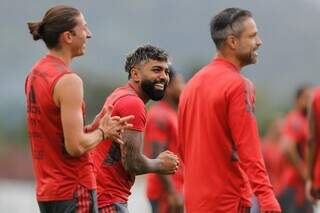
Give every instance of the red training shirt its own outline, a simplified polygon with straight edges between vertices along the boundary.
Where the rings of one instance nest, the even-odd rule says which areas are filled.
[[[275,139],[265,138],[262,141],[262,152],[264,159],[266,168],[270,178],[271,183],[274,189],[274,191],[277,196],[281,194],[287,185],[283,183],[280,180],[280,178],[287,167],[286,167],[288,164],[286,158],[285,160],[283,149],[280,143],[280,140],[275,141],[271,141]]]
[[[127,202],[128,198],[130,194],[130,190],[135,180],[135,176],[128,173],[125,170],[121,160],[121,152],[120,147],[117,143],[107,140],[100,143],[93,152],[93,158],[95,163],[96,173],[99,209],[116,202]],[[113,106],[112,116],[118,116],[122,117],[130,115],[136,116],[128,122],[134,125],[132,129],[140,132],[144,131],[146,120],[146,111],[144,103],[130,84],[116,89],[106,100],[104,107]]]
[[[304,166],[306,167],[306,162],[305,155],[308,136],[308,121],[306,116],[301,112],[295,109],[289,112],[286,116],[284,120],[283,133],[283,137],[290,139],[293,143],[297,143],[297,150],[299,155],[302,160]],[[286,184],[288,188],[289,187],[294,188],[296,192],[295,197],[297,203],[302,204],[305,199],[304,181],[302,179],[294,166],[287,161],[287,165],[285,169],[280,177],[281,177],[282,184]]]
[[[255,93],[253,84],[241,75],[239,70],[229,61],[216,57],[211,63],[201,69],[187,84],[181,96],[178,115],[179,143],[179,150],[185,166],[184,188],[186,212],[237,212],[243,206],[250,206],[251,187],[259,200],[261,211],[271,210],[280,212],[280,207],[275,197],[267,175],[260,149],[258,130],[254,113]]]
[[[320,87],[316,89],[315,89],[313,93],[312,106],[313,113],[314,117],[315,129],[315,136],[316,150],[316,154],[314,166],[313,179],[313,185],[316,190],[320,190]]]
[[[77,185],[81,185],[89,189],[96,188],[95,180],[93,170],[93,165],[87,153],[78,158],[70,156],[65,149],[64,138],[60,113],[60,108],[55,105],[53,98],[53,91],[57,81],[64,75],[73,73],[64,63],[62,60],[51,55],[47,55],[36,63],[27,77],[25,86],[26,94],[27,116],[29,139],[31,146],[34,169],[36,180],[36,193],[38,201],[68,200],[73,198]]]

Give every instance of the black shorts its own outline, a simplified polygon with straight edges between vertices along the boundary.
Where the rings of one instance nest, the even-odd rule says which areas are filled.
[[[99,213],[129,213],[127,206],[127,203],[114,203],[112,204],[111,204],[99,209]]]
[[[39,201],[38,203],[40,210],[41,213],[98,213],[98,209],[97,200],[96,190],[90,190],[82,186],[78,186],[77,189],[74,194],[74,198],[72,200],[52,201],[43,201],[45,202]]]

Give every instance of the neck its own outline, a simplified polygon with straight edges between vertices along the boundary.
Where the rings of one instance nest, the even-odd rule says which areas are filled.
[[[149,98],[143,91],[137,82],[136,82],[131,79],[128,82],[131,86],[136,92],[138,95],[142,100],[145,104],[150,100]]]
[[[227,51],[225,51],[219,50],[216,55],[216,57],[221,58],[230,62],[237,67],[238,70],[241,70],[242,66],[239,60],[232,54],[228,54]]]
[[[70,66],[72,60],[72,56],[71,56],[70,52],[62,50],[58,49],[60,50],[55,49],[51,49],[49,52],[49,54],[56,57],[60,59],[68,66]]]

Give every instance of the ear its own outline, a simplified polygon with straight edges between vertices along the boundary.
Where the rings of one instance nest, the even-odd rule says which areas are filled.
[[[60,38],[62,41],[63,42],[68,44],[72,43],[73,39],[72,33],[70,31],[66,31],[62,33],[60,37]]]
[[[132,68],[130,72],[131,76],[131,79],[135,82],[140,82],[140,74],[139,70],[135,67],[133,68]]]
[[[230,49],[235,50],[237,47],[239,42],[237,37],[233,35],[228,35],[226,39],[225,43]]]

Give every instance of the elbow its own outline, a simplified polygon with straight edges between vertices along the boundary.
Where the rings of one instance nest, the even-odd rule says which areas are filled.
[[[69,146],[65,145],[65,149],[68,155],[70,155],[72,157],[80,157],[84,154],[85,154],[84,150],[80,145],[76,146]]]
[[[123,164],[124,166],[125,171],[130,174],[135,175],[143,174],[144,172],[145,165],[144,167],[143,162],[136,160],[135,162],[131,161],[126,162]]]
[[[127,163],[125,161],[124,166],[124,168],[127,173],[134,174],[136,173],[138,169],[137,168],[134,164],[133,162]]]

